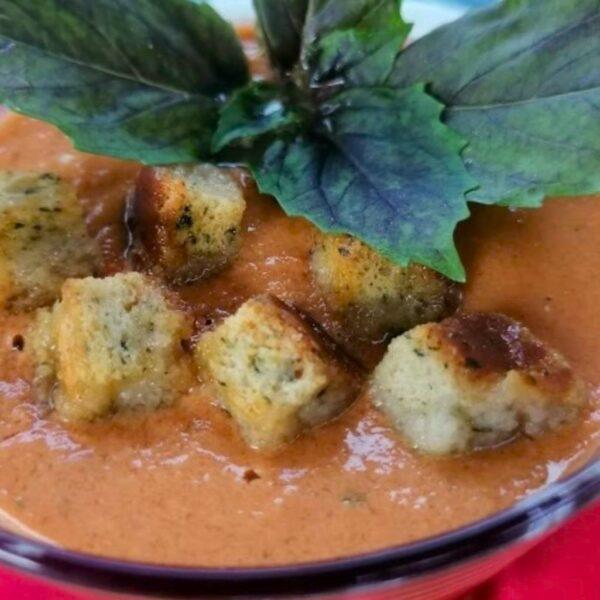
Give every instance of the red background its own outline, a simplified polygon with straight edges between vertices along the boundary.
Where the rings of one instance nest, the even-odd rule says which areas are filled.
[[[578,517],[489,583],[469,596],[470,600],[600,600],[600,506]],[[0,600],[82,600],[84,596],[49,589],[44,585],[31,581],[23,581],[14,573],[0,572]]]

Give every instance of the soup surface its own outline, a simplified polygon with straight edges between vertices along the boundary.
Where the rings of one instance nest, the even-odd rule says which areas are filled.
[[[452,529],[492,513],[554,481],[589,458],[598,446],[600,366],[600,262],[600,198],[552,199],[539,211],[514,211],[480,206],[460,229],[458,239],[469,277],[464,304],[470,309],[500,311],[523,321],[539,336],[565,354],[590,387],[591,409],[582,422],[534,440],[522,439],[500,448],[459,457],[429,458],[410,451],[364,397],[337,421],[311,432],[274,456],[263,456],[245,447],[230,419],[212,404],[208,391],[200,385],[174,407],[153,413],[128,414],[81,426],[63,424],[35,401],[31,385],[31,366],[14,337],[26,334],[30,316],[0,316],[0,507],[12,527],[20,527],[66,547],[104,555],[152,562],[206,566],[282,564],[344,556],[404,543]],[[269,292],[306,310],[331,329],[338,327],[311,281],[307,259],[315,231],[305,220],[287,218],[271,199],[259,196],[248,182],[243,250],[230,269],[208,281],[177,291],[182,303],[195,313],[198,323],[230,313],[253,294]],[[5,115],[0,122],[0,168],[56,172],[75,184],[86,212],[89,229],[102,245],[106,274],[125,268],[124,200],[140,167],[135,164],[81,154],[53,127],[16,115]],[[382,341],[349,342],[351,350],[371,368],[385,349]]]

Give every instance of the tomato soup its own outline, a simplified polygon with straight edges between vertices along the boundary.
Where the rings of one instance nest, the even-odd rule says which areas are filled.
[[[438,458],[420,455],[409,449],[363,396],[337,421],[312,431],[275,455],[261,455],[244,445],[231,419],[215,405],[209,391],[200,384],[171,408],[120,415],[80,426],[62,422],[36,400],[32,387],[32,369],[26,350],[29,315],[0,315],[0,507],[7,525],[72,549],[124,559],[195,566],[239,566],[284,564],[347,556],[414,541],[461,526],[507,507],[587,461],[598,446],[597,390],[600,385],[600,281],[600,198],[552,199],[536,211],[475,207],[471,219],[459,227],[458,243],[469,274],[464,303],[468,309],[503,312],[526,323],[534,333],[563,353],[590,387],[591,409],[580,422],[534,440],[523,438],[505,446],[468,455]],[[260,196],[249,182],[244,180],[247,204],[241,253],[227,270],[207,281],[173,291],[181,303],[193,311],[198,325],[231,313],[248,298],[266,291],[306,311],[332,332],[341,330],[310,277],[309,254],[315,233],[308,221],[286,217],[272,199]],[[140,167],[136,164],[78,153],[54,127],[9,113],[0,121],[0,170],[54,171],[74,184],[85,210],[89,230],[101,245],[106,275],[126,268],[125,201]],[[386,348],[384,340],[357,341],[347,337],[346,346],[370,370]]]

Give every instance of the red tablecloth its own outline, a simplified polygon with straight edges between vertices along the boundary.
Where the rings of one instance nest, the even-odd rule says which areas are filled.
[[[600,600],[600,506],[577,518],[504,572],[494,580],[479,590],[470,595],[469,600]],[[83,600],[82,596],[53,590],[34,582],[21,580],[12,573],[0,572],[0,600]]]

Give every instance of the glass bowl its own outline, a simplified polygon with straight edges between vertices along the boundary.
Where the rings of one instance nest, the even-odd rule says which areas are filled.
[[[409,600],[439,600],[456,597],[488,579],[530,548],[552,530],[600,496],[600,456],[597,455],[591,463],[562,481],[555,483],[517,503],[509,509],[460,529],[408,545],[389,548],[378,552],[336,560],[273,568],[227,568],[219,569],[185,568],[143,564],[96,557],[59,548],[0,530],[0,562],[19,571],[59,583],[100,591],[163,598],[282,598],[317,597],[330,599],[355,597],[371,600],[391,600],[400,597]]]
[[[141,596],[171,598],[283,598],[313,596],[330,599],[354,597],[375,600],[402,598],[410,600],[439,600],[455,597],[491,577],[566,520],[600,496],[600,454],[587,465],[562,481],[554,483],[501,512],[457,530],[410,544],[343,559],[274,568],[237,568],[207,569],[152,565],[101,558],[67,550],[34,540],[0,529],[0,563],[25,575],[43,578],[53,584],[85,588],[96,595],[104,592]],[[440,0],[430,1],[406,0],[405,7],[406,18],[415,23],[414,35],[418,36],[460,15],[471,7],[485,4],[489,0]],[[242,23],[252,19],[251,0],[213,0],[213,4],[229,19]]]

